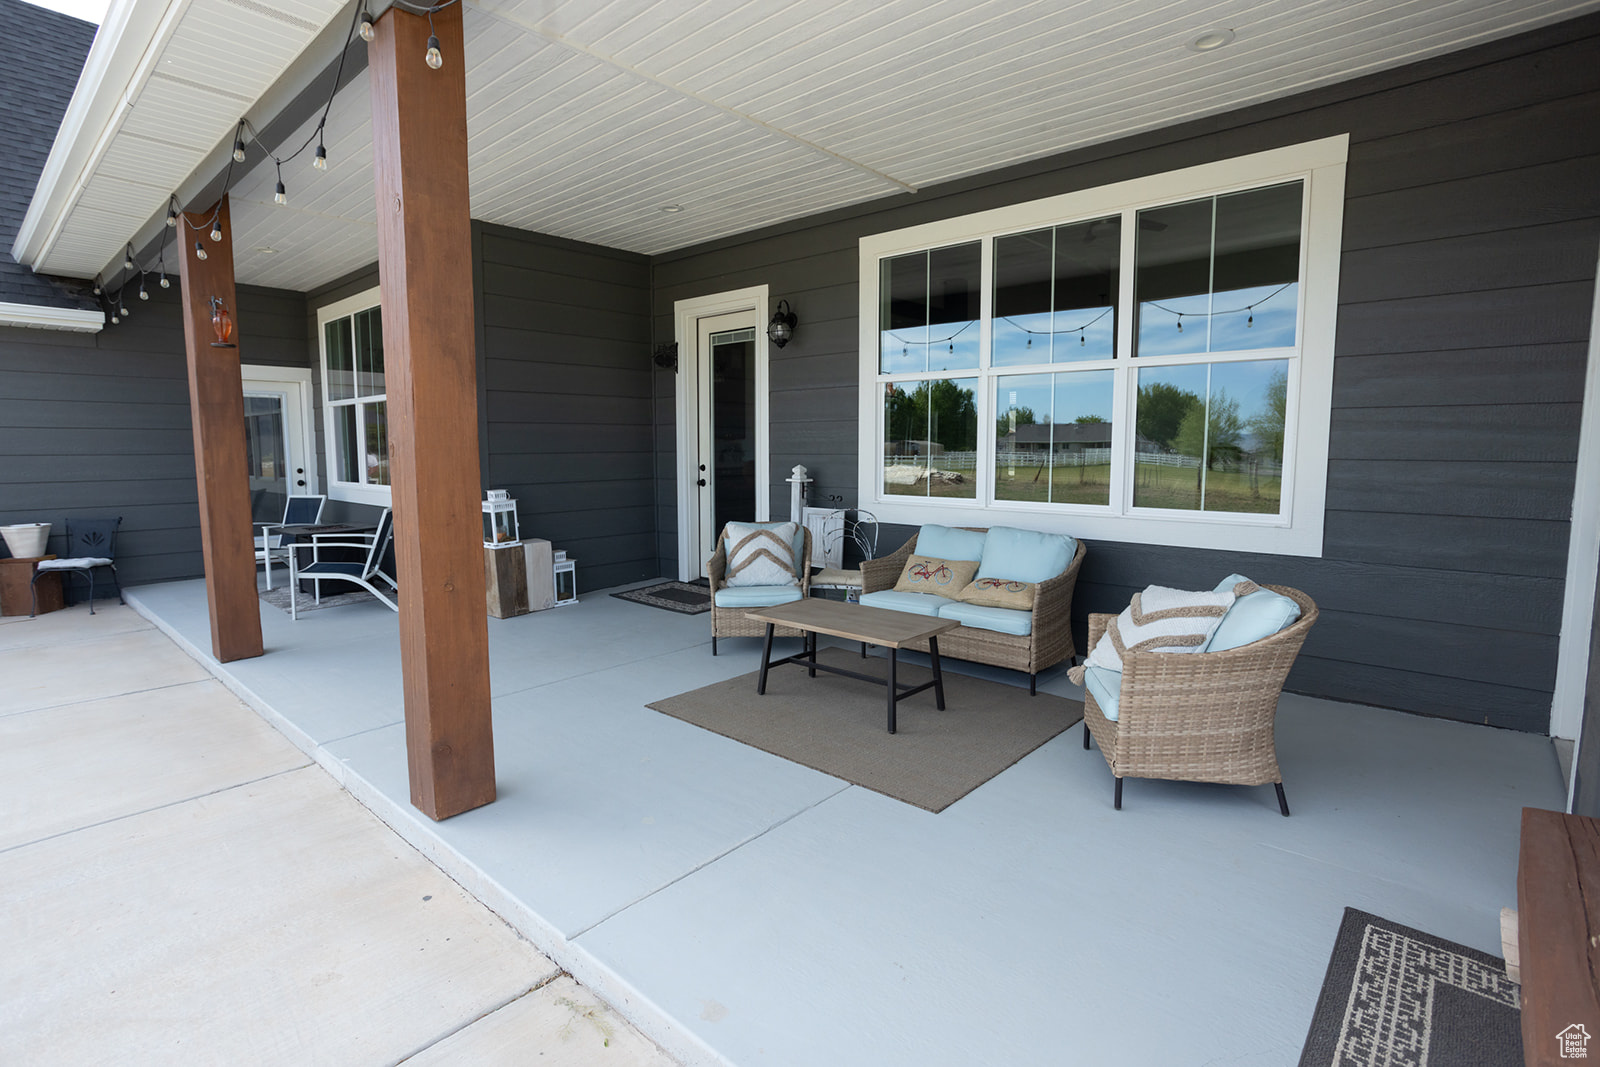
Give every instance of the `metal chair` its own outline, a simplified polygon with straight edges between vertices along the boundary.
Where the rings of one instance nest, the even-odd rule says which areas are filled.
[[[256,523],[259,532],[255,539],[256,562],[265,564],[266,589],[272,589],[271,567],[273,559],[284,561],[289,559],[290,545],[285,544],[282,527],[290,525],[312,525],[319,522],[326,500],[326,495],[292,495],[287,498],[282,521],[277,523]]]
[[[108,568],[120,602],[124,603],[114,563],[116,534],[122,518],[114,519],[66,519],[66,527],[69,557],[50,560],[44,560],[38,563],[30,585],[32,604],[31,617],[37,616],[37,594],[36,583],[41,575],[53,572],[79,572],[88,576],[90,615],[94,614],[94,572],[101,568]]]
[[[393,611],[398,611],[397,603],[374,584],[373,579],[381,579],[394,593],[398,592],[397,582],[381,569],[393,535],[391,509],[384,509],[375,532],[369,535],[351,534],[332,534],[326,536],[336,538],[348,537],[352,540],[328,540],[318,536],[308,545],[291,546],[289,555],[291,575],[290,594],[292,620],[296,619],[300,580],[311,580],[314,584],[316,602],[320,603],[321,582],[328,580],[350,582],[369,591]],[[321,560],[320,551],[327,548],[364,549],[366,554],[362,562]],[[303,568],[298,565],[299,552],[309,548],[313,555],[313,562]]]

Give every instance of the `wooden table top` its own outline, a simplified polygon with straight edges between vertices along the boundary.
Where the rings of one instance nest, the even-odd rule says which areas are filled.
[[[746,612],[746,617],[757,621],[794,627],[804,630],[896,649],[960,627],[959,621],[817,598],[808,598],[793,602]]]

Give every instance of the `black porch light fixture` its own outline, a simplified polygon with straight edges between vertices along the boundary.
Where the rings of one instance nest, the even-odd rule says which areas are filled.
[[[767,334],[771,342],[781,349],[792,339],[797,321],[797,317],[786,300],[781,299],[767,329]]]

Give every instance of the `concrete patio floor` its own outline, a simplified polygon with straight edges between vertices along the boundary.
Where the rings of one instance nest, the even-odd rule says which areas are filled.
[[[1069,729],[937,816],[653,712],[646,703],[754,669],[758,643],[730,639],[711,657],[707,616],[683,616],[590,592],[575,606],[490,623],[498,802],[435,825],[408,805],[396,615],[373,603],[289,616],[262,606],[267,656],[220,666],[211,661],[203,584],[184,581],[129,591],[129,599],[418,849],[676,1057],[687,1063],[860,1066],[1035,1063],[1284,1065],[1297,1059],[1344,907],[1351,906],[1497,953],[1499,908],[1513,902],[1520,807],[1561,807],[1565,793],[1548,739],[1289,695],[1281,703],[1278,741],[1293,818],[1279,817],[1271,790],[1129,781],[1122,812],[1111,809],[1111,777],[1098,751],[1083,752],[1080,728]],[[1077,695],[1060,670],[1040,678],[1045,691]]]
[[[30,1065],[107,1063],[548,1064],[668,1067],[670,1059],[399,837],[145,619],[112,601],[41,616],[0,618],[0,941],[0,1063]]]

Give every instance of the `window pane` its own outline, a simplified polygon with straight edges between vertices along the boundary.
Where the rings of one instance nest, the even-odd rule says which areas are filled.
[[[997,378],[997,400],[995,496],[1001,500],[1108,505],[1113,404],[1113,376],[1110,370],[1046,375],[1008,376]]]
[[[1288,364],[1285,359],[1213,364],[1210,390],[1211,458],[1205,481],[1204,511],[1277,514],[1281,506],[1282,463],[1287,407]]]
[[[385,386],[382,339],[381,311],[377,307],[356,314],[353,318],[354,322],[355,349],[357,372],[357,395],[362,397],[381,396],[386,392]]]
[[[365,483],[375,485],[390,485],[387,433],[386,402],[379,402],[362,405],[365,431]]]
[[[356,405],[342,405],[332,409],[336,440],[334,461],[336,470],[335,480],[358,484],[360,467],[357,462],[359,447],[356,429]]]
[[[1295,342],[1298,303],[1302,182],[1139,211],[1137,295],[1139,317],[1137,354],[1147,356],[1229,351],[1292,346]]]
[[[1302,183],[1296,182],[1280,186],[1217,197],[1215,249],[1215,301],[1211,323],[1211,351],[1230,351],[1291,346],[1295,343],[1299,284]]]
[[[1287,361],[1277,360],[1164,368],[1139,370],[1138,427],[1134,496],[1134,506],[1202,511],[1276,514],[1280,511],[1283,445],[1287,405]]]
[[[353,398],[355,384],[351,337],[351,319],[344,318],[327,323],[325,329],[325,345],[327,378],[325,388],[329,401]]]
[[[1208,324],[1210,308],[1212,219],[1215,199],[1200,200],[1138,211],[1136,305],[1138,314],[1136,355],[1148,356],[1208,352]]]
[[[885,393],[883,478],[887,495],[975,499],[977,431],[976,379],[941,379],[932,381],[887,383]]]
[[[992,340],[992,363],[997,366],[1013,366],[1051,362],[1051,287],[1054,229],[997,238],[995,242],[995,286]]]
[[[880,369],[884,374],[974,368],[978,365],[980,244],[973,243],[889,258],[881,261],[880,314]]]

